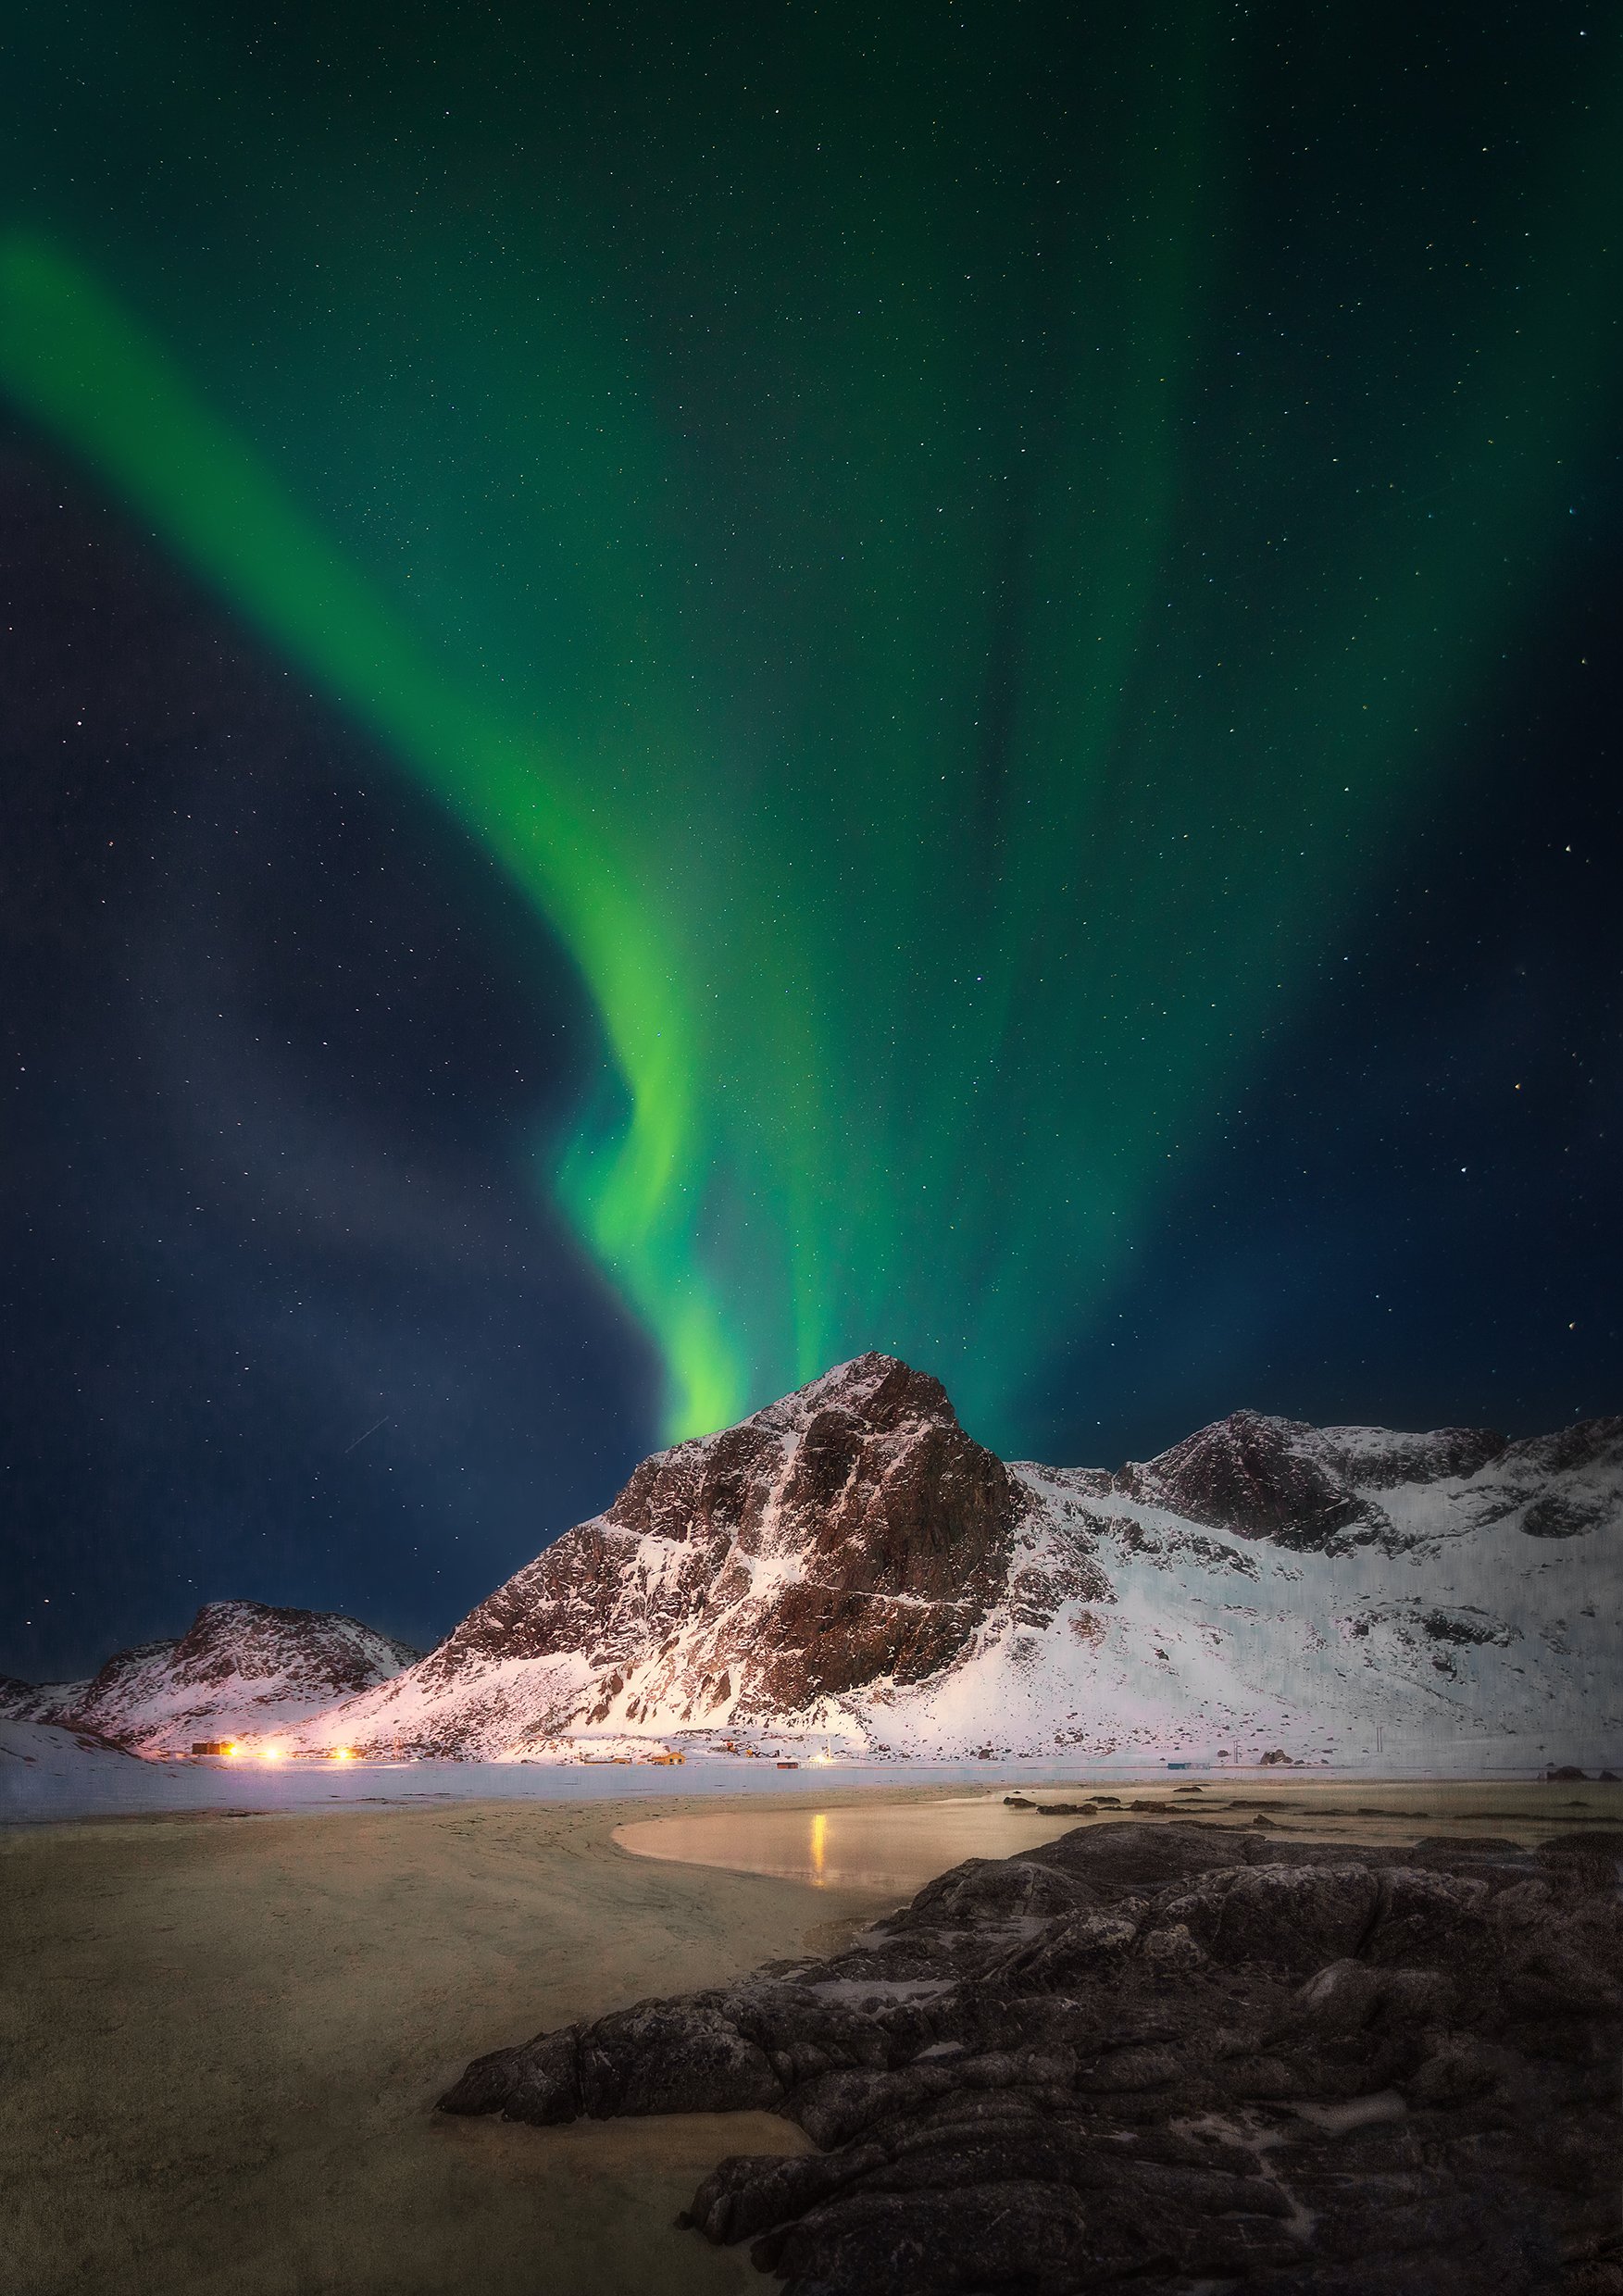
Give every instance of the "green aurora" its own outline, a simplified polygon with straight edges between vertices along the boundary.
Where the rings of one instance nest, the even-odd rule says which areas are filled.
[[[663,1352],[671,1436],[709,1429],[868,1345],[939,1369],[977,1434],[1017,1449],[1023,1398],[1067,1341],[1110,1313],[1113,1287],[1405,830],[1456,790],[1454,737],[1554,566],[1617,402],[1623,87],[1614,39],[1462,33],[1339,11],[1287,40],[1292,14],[1199,6],[1092,32],[1072,13],[786,11],[766,21],[599,13],[516,35],[482,15],[298,23],[253,40],[184,8],[24,15],[0,185],[0,386],[499,857],[572,955],[602,1019],[605,1080],[568,1141],[533,1143],[538,1174]]]

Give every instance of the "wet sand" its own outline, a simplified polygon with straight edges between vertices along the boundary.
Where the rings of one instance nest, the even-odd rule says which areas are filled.
[[[1074,1816],[1043,1817],[1005,1808],[1001,1798],[960,1793],[899,1805],[892,1793],[880,1794],[865,1804],[815,1803],[778,1809],[696,1810],[678,1816],[639,1816],[616,1828],[616,1842],[637,1856],[773,1876],[820,1890],[868,1889],[883,1894],[892,1904],[907,1901],[931,1878],[969,1857],[1002,1857],[1052,1841],[1078,1824]]]
[[[672,1795],[665,1818],[646,1820],[646,1802],[481,1803],[284,1816],[158,1818],[18,1829],[0,1836],[0,2280],[19,2296],[576,2296],[695,2295],[761,2288],[743,2252],[717,2251],[670,2222],[705,2172],[727,2152],[805,2150],[800,2131],[768,2115],[689,2117],[543,2130],[436,2116],[431,2103],[473,2054],[647,1996],[724,1981],[774,1957],[830,1950],[843,1936],[965,1855],[1002,1855],[1077,1824],[1005,1812],[1001,1794],[875,1785],[733,1805]],[[1251,1824],[1256,1803],[1286,1833],[1396,1842],[1440,1831],[1527,1839],[1623,1816],[1623,1789],[1601,1786],[1338,1785],[1289,1775],[1225,1778],[1197,1796],[1113,1783],[1120,1800],[1220,1824]],[[614,1833],[734,1820],[730,1859],[752,1853],[779,1871],[728,1870],[618,1848]],[[1026,1790],[1034,1801],[1085,1799],[1081,1780]]]
[[[511,2296],[732,2292],[761,2285],[742,2253],[715,2250],[671,2220],[718,2158],[733,2150],[798,2152],[807,2141],[789,2123],[761,2115],[595,2125],[545,2131],[448,2119],[430,2108],[472,2054],[649,1994],[724,1981],[778,1954],[826,1947],[878,1907],[874,1895],[629,1859],[608,1838],[631,1803],[488,1805],[297,1817],[157,1819],[20,1830],[0,1838],[0,2279],[9,2296]]]
[[[972,1795],[948,1792],[900,1805],[889,1795],[853,1803],[743,1811],[704,1808],[652,1818],[641,1815],[617,1827],[614,1840],[635,1855],[793,1879],[818,1889],[865,1889],[908,1898],[936,1874],[969,1857],[1001,1857],[1041,1845],[1079,1826],[1103,1824],[1127,1816],[1278,1832],[1285,1840],[1337,1840],[1395,1847],[1429,1834],[1465,1840],[1496,1836],[1530,1846],[1554,1833],[1623,1825],[1623,1785],[1514,1782],[1489,1786],[1458,1780],[1397,1786],[1267,1772],[1243,1774],[1196,1791],[1155,1785],[1021,1785]],[[1082,1818],[1072,1811],[1043,1816],[1041,1805],[1085,1803],[1094,1792],[1120,1803]],[[1009,1807],[1004,1793],[1017,1794],[1034,1807]]]

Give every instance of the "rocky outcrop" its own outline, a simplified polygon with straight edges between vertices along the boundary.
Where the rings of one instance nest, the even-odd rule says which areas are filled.
[[[1192,1435],[1148,1463],[1127,1465],[1113,1480],[1113,1490],[1195,1523],[1294,1549],[1347,1552],[1362,1542],[1397,1548],[1409,1542],[1380,1501],[1384,1492],[1456,1485],[1458,1496],[1476,1500],[1470,1518],[1480,1524],[1511,1516],[1530,1536],[1569,1536],[1616,1520],[1623,1495],[1623,1417],[1584,1421],[1553,1435],[1514,1443],[1490,1429],[1446,1429],[1411,1435],[1362,1428],[1318,1428],[1242,1410]],[[1584,1489],[1550,1490],[1551,1481],[1580,1479]]]
[[[579,1729],[660,1717],[663,1727],[813,1714],[829,1700],[883,1682],[908,1686],[942,1673],[963,1653],[1005,1590],[1016,1527],[1036,1510],[1030,1495],[999,1459],[966,1435],[940,1382],[888,1356],[862,1356],[723,1433],[682,1443],[643,1463],[603,1516],[567,1533],[473,1611],[405,1684],[343,1725],[366,1743],[365,1721],[384,1731],[404,1724],[415,1744],[487,1753],[493,1710],[504,1716],[506,1751]]]
[[[926,2296],[997,2288],[1058,2296],[1122,2284],[1142,2296],[1242,2285],[1288,2296],[1616,2294],[1623,2283],[1615,2198],[1620,2155],[1616,2067],[1623,2040],[1623,1912],[1616,1882],[1623,1836],[1559,1839],[1530,1853],[1499,1841],[1420,1841],[1405,1852],[1262,1841],[1192,1819],[1164,1826],[1102,1824],[1011,1859],[960,1866],[830,1961],[776,1965],[740,1986],[638,2006],[475,2060],[441,2106],[542,2124],[622,2115],[768,2109],[799,2123],[820,2149],[806,2156],[724,2159],[694,2195],[686,2221],[712,2241],[741,2244],[801,2296]]]
[[[1113,1480],[1112,1488],[1188,1521],[1292,1549],[1347,1553],[1362,1542],[1395,1546],[1403,1542],[1380,1499],[1383,1491],[1467,1479],[1503,1460],[1514,1473],[1530,1446],[1513,1446],[1491,1429],[1445,1429],[1409,1436],[1375,1429],[1314,1427],[1250,1411],[1240,1411],[1204,1429],[1146,1464],[1129,1464]]]
[[[1127,1466],[1117,1479],[1117,1487],[1130,1496],[1198,1524],[1294,1546],[1321,1545],[1352,1526],[1368,1521],[1372,1512],[1353,1490],[1337,1450],[1308,1426],[1242,1410],[1201,1430],[1146,1464]]]

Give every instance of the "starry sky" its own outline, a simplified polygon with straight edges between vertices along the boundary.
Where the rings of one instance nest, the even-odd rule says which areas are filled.
[[[341,1608],[427,1643],[663,1441],[718,1426],[870,1345],[939,1373],[972,1432],[1009,1454],[1114,1465],[1241,1404],[1314,1419],[1541,1429],[1623,1402],[1618,1217],[1623,519],[1623,37],[1584,8],[1341,6],[293,7],[268,22],[157,0],[14,10],[0,73],[1,742],[0,1670],[69,1673],[224,1594]]]

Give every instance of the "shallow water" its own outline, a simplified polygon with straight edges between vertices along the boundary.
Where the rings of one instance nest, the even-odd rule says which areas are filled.
[[[1075,1828],[1149,1816],[1156,1824],[1190,1820],[1248,1831],[1260,1826],[1280,1836],[1392,1848],[1430,1834],[1467,1840],[1502,1836],[1532,1845],[1553,1833],[1596,1828],[1610,1833],[1623,1823],[1623,1785],[1552,1786],[1520,1781],[1369,1784],[1266,1774],[1227,1780],[1243,1791],[1238,1795],[1208,1791],[1197,1798],[1152,1789],[1147,1798],[1124,1791],[1123,1806],[1083,1818],[1007,1809],[998,1791],[900,1803],[873,1801],[855,1806],[698,1812],[623,1823],[612,1838],[633,1854],[793,1879],[819,1887],[891,1890],[905,1898],[966,1858],[1004,1856],[1055,1840]],[[1087,1786],[1050,1786],[1056,1800],[1083,1800]]]
[[[816,1887],[891,1890],[910,1897],[930,1879],[969,1857],[998,1858],[1053,1841],[1079,1821],[1005,1809],[1001,1799],[976,1797],[914,1804],[795,1810],[702,1813],[629,1822],[615,1829],[614,1840],[633,1854],[798,1880]]]

